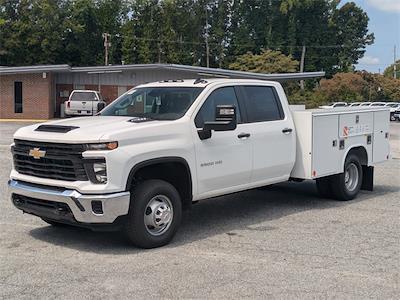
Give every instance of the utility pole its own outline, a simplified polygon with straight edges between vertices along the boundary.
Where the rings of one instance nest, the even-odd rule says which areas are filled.
[[[108,33],[103,33],[104,42],[105,54],[105,64],[107,67],[108,63],[108,59],[109,47],[111,46],[111,42],[109,42],[109,38],[112,36]]]
[[[206,53],[206,65],[208,69],[209,67],[209,54],[210,56],[209,49],[209,45],[208,41],[209,35],[208,29],[209,31],[208,16],[208,3],[206,6],[206,31],[205,35]]]
[[[304,45],[303,44],[302,51],[300,66],[300,73],[303,73],[304,71],[305,56],[306,50],[306,46]],[[301,90],[304,90],[304,80],[301,80],[300,83]]]
[[[397,73],[396,58],[396,45],[394,45],[394,75],[393,73],[394,79],[397,79]]]

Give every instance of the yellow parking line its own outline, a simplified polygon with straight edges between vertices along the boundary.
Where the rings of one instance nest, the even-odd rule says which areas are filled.
[[[43,119],[0,119],[0,122],[45,122],[49,120]]]

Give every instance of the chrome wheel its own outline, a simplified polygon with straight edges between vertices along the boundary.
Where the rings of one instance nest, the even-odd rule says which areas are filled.
[[[173,208],[172,204],[170,200],[167,196],[163,195],[157,195],[152,198],[148,203],[145,210],[144,217],[144,223],[147,230],[151,235],[156,236],[161,235],[168,230],[173,220]]]
[[[357,167],[354,163],[350,163],[346,168],[345,173],[345,183],[346,189],[350,192],[352,192],[357,188],[359,180],[359,171]]]

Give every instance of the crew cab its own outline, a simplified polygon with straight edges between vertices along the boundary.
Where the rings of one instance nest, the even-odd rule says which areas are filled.
[[[102,95],[98,91],[90,90],[73,90],[70,95],[68,101],[64,102],[64,106],[65,115],[70,116],[91,116],[96,114],[105,107],[106,103],[104,101]]]
[[[136,246],[150,248],[165,245],[174,237],[181,220],[183,211],[197,201],[287,181],[315,180],[318,190],[323,197],[346,201],[355,198],[361,189],[373,190],[373,165],[389,159],[389,108],[341,108],[291,111],[282,86],[277,82],[231,79],[198,79],[149,83],[135,87],[118,98],[96,116],[52,121],[20,128],[15,134],[11,148],[14,161],[9,183],[12,201],[18,209],[37,216],[53,225],[67,224],[86,227],[96,230],[123,230],[130,241]]]

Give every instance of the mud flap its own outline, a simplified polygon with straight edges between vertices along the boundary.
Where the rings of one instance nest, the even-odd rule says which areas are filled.
[[[363,174],[363,179],[361,187],[361,190],[373,191],[374,172],[374,167],[372,166],[364,166],[363,164],[362,168]]]

